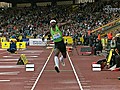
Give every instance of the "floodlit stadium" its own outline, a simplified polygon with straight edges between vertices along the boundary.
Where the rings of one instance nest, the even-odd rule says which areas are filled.
[[[120,0],[1,0],[0,3],[0,86],[1,90],[119,90],[120,86],[120,24]]]

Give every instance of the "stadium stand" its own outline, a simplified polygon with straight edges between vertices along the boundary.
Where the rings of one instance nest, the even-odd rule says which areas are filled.
[[[62,5],[58,5],[53,1],[54,3],[50,5],[44,6],[38,6],[31,4],[33,6],[29,7],[16,7],[13,5],[15,7],[9,8],[5,8],[0,10],[1,14],[0,15],[0,36],[2,37],[6,37],[6,39],[8,42],[10,38],[11,40],[11,36],[18,40],[18,41],[22,41],[22,39],[30,38],[34,38],[34,39],[38,38],[42,38],[42,37],[46,32],[49,28],[49,21],[53,18],[54,18],[59,22],[68,21],[66,20],[71,19],[72,21],[70,25],[62,27],[63,35],[66,36],[70,36],[74,39],[76,39],[75,41],[79,42],[83,45],[87,45],[94,46],[98,35],[104,34],[106,29],[108,30],[115,25],[119,25],[119,21],[120,15],[119,11],[115,12],[106,13],[105,9],[107,5],[109,5],[114,8],[119,8],[119,1],[115,1],[109,0],[111,1],[106,1],[102,2],[98,0],[97,2],[91,3],[87,3],[79,4],[74,6],[74,4]],[[19,2],[12,1],[6,0],[4,1],[14,3],[24,2],[25,4],[24,0],[15,0]],[[116,32],[113,32],[116,34],[120,29],[120,28],[117,28]],[[31,3],[35,3],[39,1],[37,0],[34,2]],[[91,34],[92,31],[95,31],[95,33]],[[70,45],[73,41],[70,40]],[[83,38],[82,41],[80,41],[81,39],[82,38]],[[89,35],[88,33],[89,31]]]

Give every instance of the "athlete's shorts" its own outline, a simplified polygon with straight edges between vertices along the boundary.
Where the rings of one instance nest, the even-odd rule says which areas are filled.
[[[63,40],[59,42],[55,42],[55,49],[58,48],[56,49],[60,49],[59,50],[62,54],[65,59],[66,57],[66,46]]]

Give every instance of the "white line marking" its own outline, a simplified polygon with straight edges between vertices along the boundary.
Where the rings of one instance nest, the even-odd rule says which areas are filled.
[[[0,75],[19,75],[17,74],[21,72],[18,71],[14,72],[0,72]]]
[[[26,56],[29,57],[34,57],[35,58],[39,56]]]
[[[18,61],[19,60],[19,56],[18,59],[13,59],[15,58],[11,59],[0,59],[0,61]],[[31,60],[35,60],[37,59],[30,58],[26,58],[30,61]],[[26,57],[27,57],[27,56],[26,55]]]
[[[25,66],[23,65],[19,65],[21,66],[17,65],[0,65],[0,68],[25,68]]]
[[[31,53],[35,52],[39,52],[39,53],[44,51],[42,50],[33,50],[35,51],[31,50],[28,50],[23,52],[30,52]]]
[[[5,49],[0,49],[1,50],[7,50]]]
[[[79,86],[80,90],[83,90],[81,83],[79,79],[76,71],[73,64],[71,59],[67,51],[67,55],[71,65],[76,78]]]
[[[0,62],[0,64],[16,64],[18,62]]]
[[[39,55],[41,54],[33,53],[28,53],[30,54],[26,53],[20,53],[22,54],[19,53],[17,54],[12,54],[13,56],[17,56],[23,54],[27,55],[25,56],[30,55]]]
[[[0,55],[6,53],[8,52],[3,52],[1,53],[0,54]]]
[[[5,57],[13,57],[11,56],[2,56]]]
[[[0,61],[11,61],[9,60],[15,61],[19,59],[0,59]]]
[[[51,56],[53,52],[53,48],[47,60],[44,65],[37,78],[34,84],[31,89],[31,90],[35,90],[34,89],[37,83],[43,72],[47,64],[50,59]]]
[[[10,80],[0,80],[0,82],[10,82]]]

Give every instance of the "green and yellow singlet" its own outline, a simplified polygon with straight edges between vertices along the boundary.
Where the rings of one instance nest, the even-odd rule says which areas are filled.
[[[63,37],[62,39],[62,33],[59,29],[57,25],[56,26],[54,31],[51,26],[50,32],[52,36],[52,38],[54,42],[58,42],[62,41]]]

